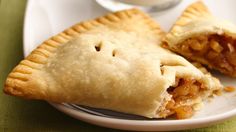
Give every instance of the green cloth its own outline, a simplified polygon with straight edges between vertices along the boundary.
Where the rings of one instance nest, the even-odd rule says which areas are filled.
[[[111,131],[115,132],[121,130],[115,130],[96,126],[77,120],[58,111],[47,103],[43,101],[26,100],[6,95],[0,90],[0,131],[51,131],[83,131],[87,132],[98,131]],[[16,64],[23,58],[22,45],[22,35],[24,12],[26,4],[26,0],[0,0],[0,89],[4,89],[3,88],[4,82],[7,75]],[[205,128],[190,130],[188,131],[195,132],[201,132],[205,131],[210,132],[232,132],[236,131],[236,117],[220,124],[212,126]]]

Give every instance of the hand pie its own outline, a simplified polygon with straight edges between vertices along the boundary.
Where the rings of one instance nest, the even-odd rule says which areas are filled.
[[[195,110],[194,108],[215,91],[222,87],[217,79],[208,74],[203,73],[182,57],[174,54],[161,47],[160,43],[164,34],[156,23],[144,13],[136,9],[131,9],[118,12],[111,14],[89,21],[78,24],[47,40],[37,48],[17,66],[13,70],[9,75],[6,81],[4,93],[31,99],[40,99],[55,102],[65,102],[106,109],[153,118],[162,118],[177,113],[177,118],[187,118],[192,116]]]
[[[223,73],[231,76],[236,77],[236,50],[235,52],[236,44],[236,26],[229,22],[218,19],[211,15],[206,7],[201,1],[197,1],[199,2],[194,3],[187,8],[179,18],[174,25],[170,31],[166,36],[165,41],[170,49],[181,54],[182,55],[190,59],[201,63],[206,65],[211,68],[218,70]]]

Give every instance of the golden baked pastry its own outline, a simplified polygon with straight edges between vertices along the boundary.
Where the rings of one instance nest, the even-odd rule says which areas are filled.
[[[17,66],[13,70],[9,75],[6,81],[5,88],[5,93],[30,99],[40,99],[60,103],[62,102],[73,103],[98,108],[106,109],[153,118],[162,118],[177,113],[177,118],[187,118],[192,116],[195,110],[196,106],[200,104],[202,100],[213,94],[213,92],[221,88],[220,82],[207,73],[205,74],[196,68],[190,63],[182,57],[172,53],[159,45],[164,34],[158,25],[152,19],[142,12],[136,9],[132,9],[114,13],[89,21],[80,23],[47,40],[37,48]]]
[[[221,20],[213,16],[212,15],[202,1],[198,1],[189,6],[182,14],[178,19],[164,40],[170,49],[190,59],[201,63],[206,65],[210,68],[216,69],[223,73],[231,76],[236,77],[236,54],[235,50],[236,46],[236,26],[231,23],[227,21]]]

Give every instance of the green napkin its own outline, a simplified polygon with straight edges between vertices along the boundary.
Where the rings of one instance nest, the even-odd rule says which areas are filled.
[[[26,0],[0,0],[0,90],[0,131],[39,131],[67,131],[71,132],[76,131],[90,132],[95,131],[106,131],[117,132],[121,130],[110,129],[96,126],[74,119],[58,111],[47,103],[43,101],[37,101],[25,100],[18,98],[6,95],[2,91],[5,79],[7,75],[16,64],[23,58],[22,45],[22,38],[23,20],[26,3]],[[194,132],[228,132],[232,132],[236,131],[236,117],[220,124],[204,128],[189,130],[187,131]]]

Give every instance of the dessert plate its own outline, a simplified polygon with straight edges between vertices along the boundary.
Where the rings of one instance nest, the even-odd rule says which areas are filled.
[[[236,115],[236,92],[232,92],[230,93],[226,93],[211,100],[205,102],[205,105],[202,110],[196,113],[195,116],[190,119],[180,120],[170,119],[172,118],[164,119],[149,119],[138,116],[121,113],[107,110],[90,108],[73,104],[61,103],[63,104],[49,103],[59,110],[77,119],[97,125],[112,128],[127,130],[150,131],[161,131],[178,130],[189,129],[208,126],[221,122]],[[90,19],[102,15],[110,11],[103,8],[93,0],[49,0],[28,0],[25,16],[24,29],[24,55],[26,56],[39,44],[51,36],[60,32],[74,24],[84,20]],[[232,0],[224,0],[226,1],[218,0],[213,1],[211,0],[206,0],[204,1],[211,11],[217,16],[231,21],[236,24],[236,16],[232,13],[236,12],[236,8],[234,8],[236,1]],[[185,0],[173,8],[153,14],[151,14],[153,18],[159,22],[162,28],[167,32],[171,26],[187,5],[193,2],[195,0]],[[222,82],[225,86],[236,86],[236,79],[230,78],[218,73],[214,73]]]

